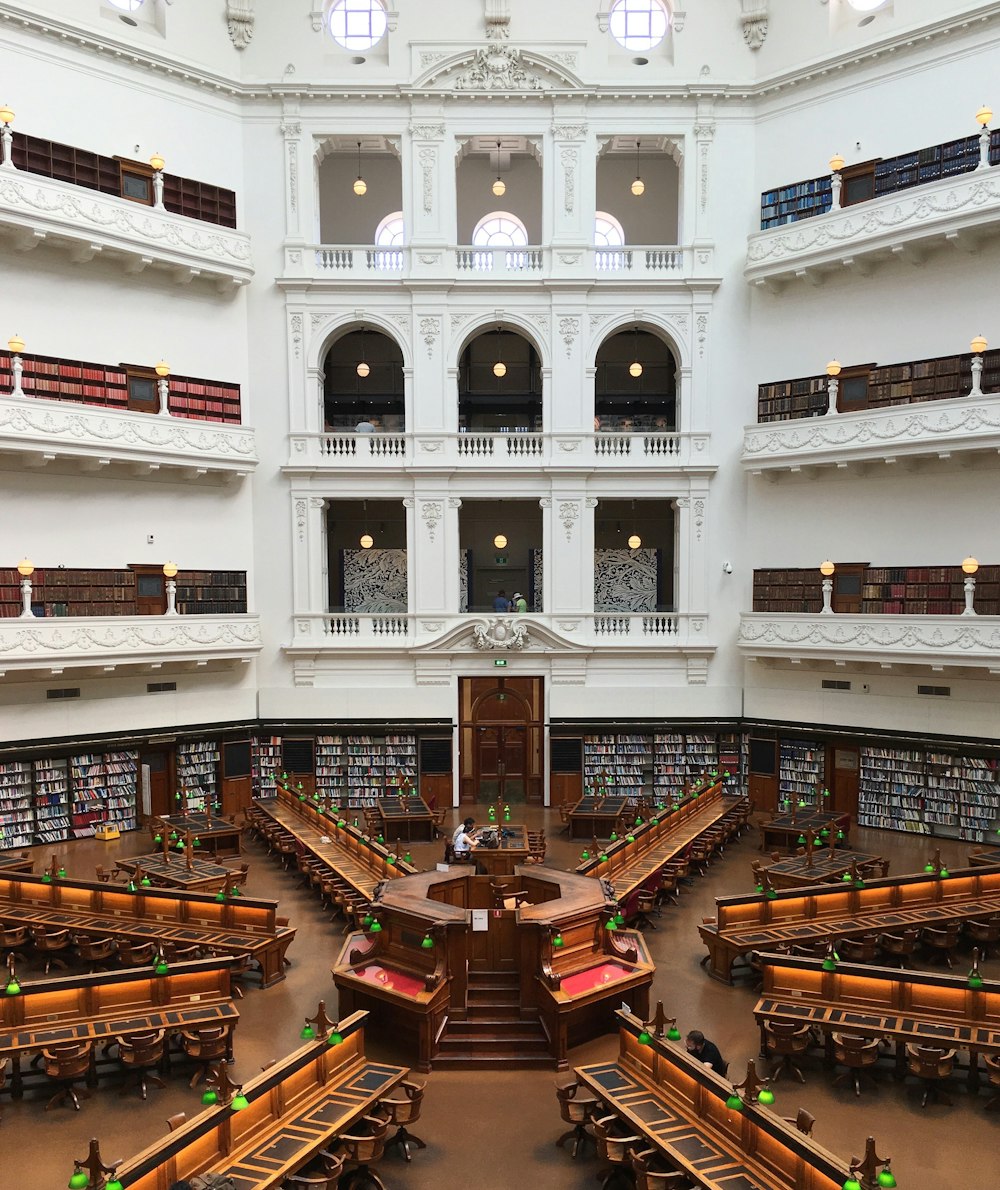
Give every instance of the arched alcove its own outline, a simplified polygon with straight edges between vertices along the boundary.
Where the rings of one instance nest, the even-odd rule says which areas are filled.
[[[534,346],[520,333],[501,327],[496,327],[480,333],[469,341],[460,356],[458,382],[459,430],[466,431],[536,432],[542,430],[542,382],[540,362]]]
[[[325,429],[368,432],[367,427],[375,431],[403,432],[405,428],[404,380],[402,351],[395,341],[381,332],[364,326],[346,331],[328,347],[324,360],[324,415]]]
[[[665,432],[677,428],[677,362],[669,345],[657,334],[636,325],[629,329],[622,329],[607,337],[600,345],[595,358],[594,428],[603,432]]]

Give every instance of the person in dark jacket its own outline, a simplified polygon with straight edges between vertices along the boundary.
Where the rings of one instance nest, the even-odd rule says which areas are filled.
[[[698,1030],[692,1030],[687,1035],[685,1044],[688,1052],[719,1075],[725,1076],[728,1069],[728,1063],[724,1061],[718,1048],[713,1042],[705,1038],[704,1034]]]

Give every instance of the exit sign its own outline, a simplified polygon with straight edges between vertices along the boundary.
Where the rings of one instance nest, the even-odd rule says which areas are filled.
[[[507,659],[503,658],[494,658],[494,667],[506,667],[508,663]]]

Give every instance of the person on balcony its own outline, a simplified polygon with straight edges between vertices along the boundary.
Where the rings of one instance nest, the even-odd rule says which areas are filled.
[[[500,589],[497,594],[493,602],[493,610],[498,613],[508,613],[511,609],[511,602],[506,598],[505,590]]]
[[[528,609],[526,600],[520,592],[515,592],[512,598],[511,610],[517,614],[522,614],[526,613]]]

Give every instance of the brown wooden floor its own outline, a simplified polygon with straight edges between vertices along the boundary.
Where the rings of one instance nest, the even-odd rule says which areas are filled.
[[[590,1153],[576,1162],[552,1144],[563,1130],[554,1096],[554,1072],[432,1072],[422,1118],[414,1131],[429,1143],[408,1167],[393,1153],[384,1160],[380,1171],[390,1190],[444,1190],[467,1185],[483,1190],[544,1187],[548,1190],[594,1190],[596,1165]],[[880,1154],[890,1156],[901,1190],[993,1184],[1000,1133],[1000,1112],[985,1113],[986,1092],[971,1100],[959,1075],[950,1087],[955,1106],[921,1108],[917,1082],[895,1083],[887,1069],[878,1073],[878,1089],[856,1098],[851,1088],[830,1088],[831,1077],[815,1058],[805,1065],[806,1085],[780,1080],[775,1110],[792,1117],[801,1105],[817,1116],[815,1139],[845,1158],[863,1152],[866,1135],[875,1134]],[[132,1154],[162,1135],[169,1114],[200,1111],[200,1094],[178,1076],[163,1091],[151,1087],[148,1101],[118,1098],[118,1083],[102,1085],[77,1113],[62,1106],[46,1113],[40,1091],[15,1104],[4,1094],[0,1144],[0,1190],[29,1181],[43,1190],[65,1187],[75,1157],[85,1157],[90,1136],[99,1137],[105,1161]],[[750,861],[759,857],[754,831],[686,891],[678,908],[667,909],[648,939],[658,967],[652,991],[683,1029],[700,1028],[717,1043],[736,1073],[757,1053],[758,1037],[751,1014],[756,997],[746,984],[730,988],[709,979],[698,963],[704,952],[695,929],[702,916],[714,914],[713,897],[751,890]],[[339,945],[340,926],[274,862],[253,851],[248,893],[277,898],[297,929],[287,981],[267,991],[250,990],[241,1004],[232,1078],[250,1077],[263,1063],[296,1048],[302,1019],[324,997],[332,1014],[336,999],[328,968]],[[93,877],[94,865],[142,851],[148,844],[146,833],[133,833],[112,844],[90,840],[37,849],[39,869],[54,851],[74,876]],[[921,869],[932,848],[930,842],[889,832],[857,830],[851,840],[858,849],[889,856],[894,874]],[[517,819],[550,831],[549,865],[573,867],[584,844],[559,834],[558,815],[518,808]],[[609,1036],[571,1053],[571,1064],[595,1061],[614,1054],[615,1043]],[[414,863],[427,868],[442,857],[441,843],[411,845]],[[941,854],[950,867],[963,864],[968,845],[946,841]],[[391,1046],[373,1036],[368,1050],[382,1057],[395,1056]],[[984,975],[1000,979],[1000,960],[985,964]]]

